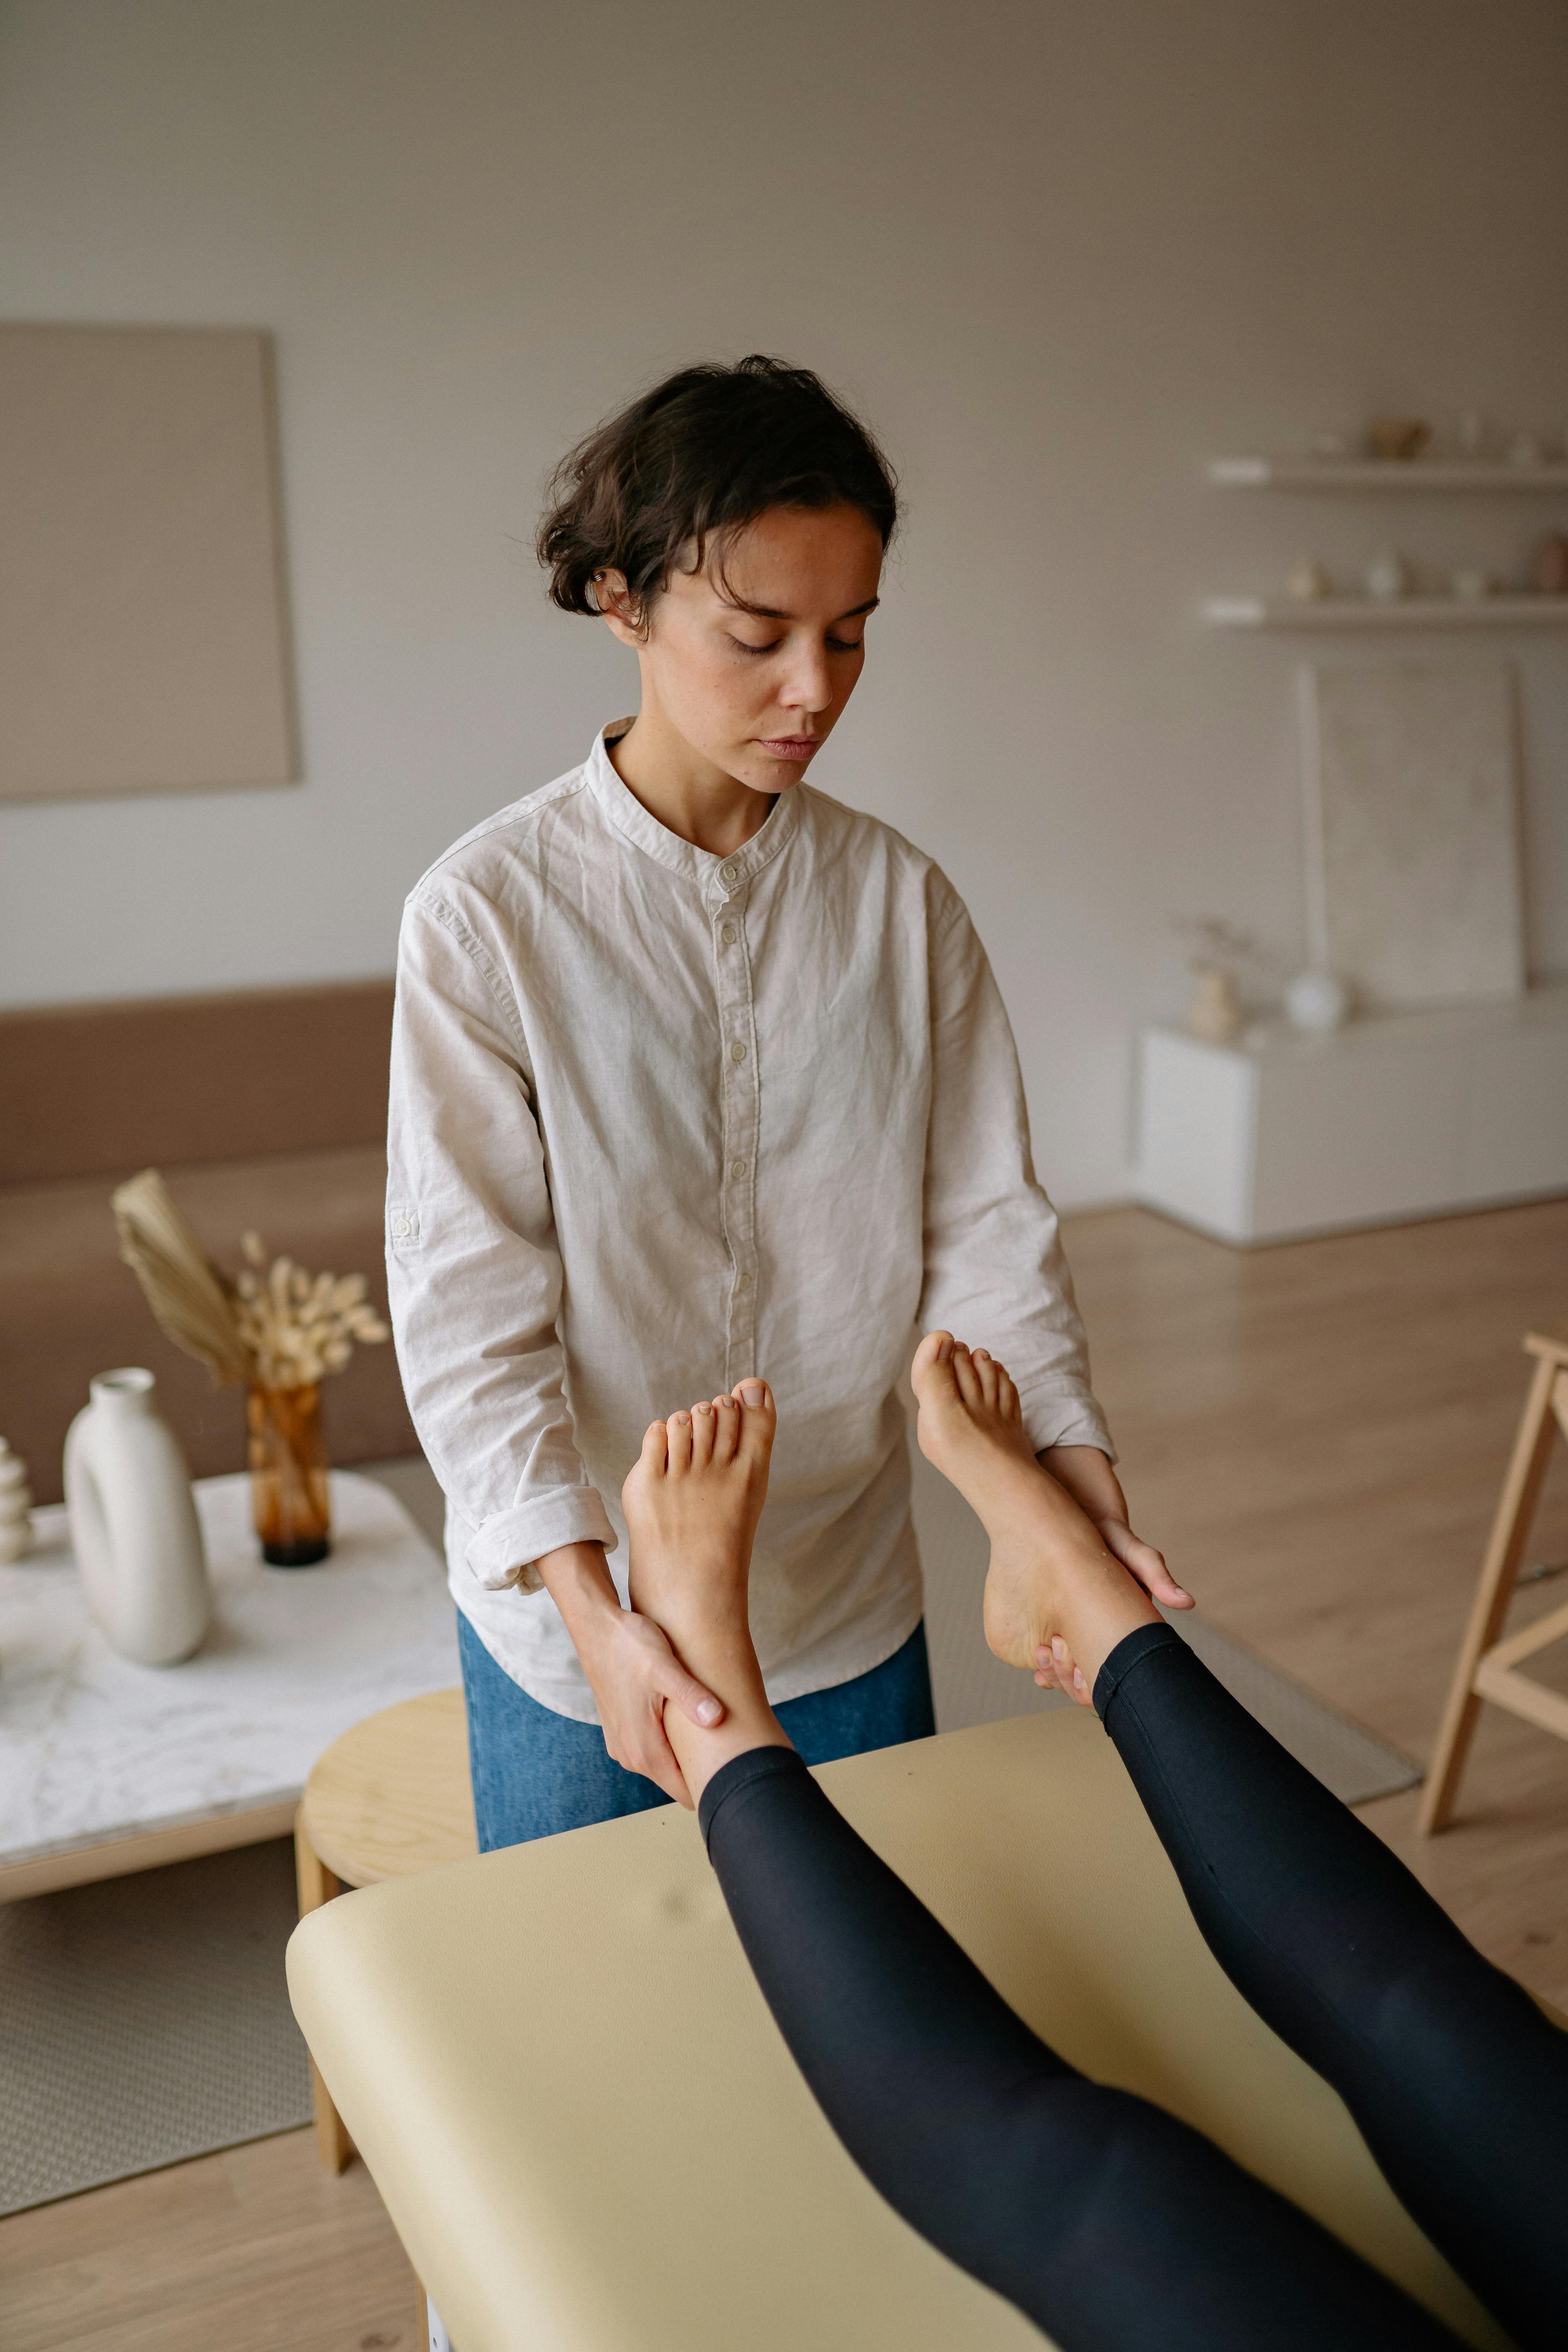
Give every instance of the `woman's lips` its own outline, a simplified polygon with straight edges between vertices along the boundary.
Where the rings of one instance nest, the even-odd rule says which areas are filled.
[[[820,746],[822,739],[790,737],[774,739],[760,739],[762,748],[772,756],[785,761],[801,762],[808,760]]]

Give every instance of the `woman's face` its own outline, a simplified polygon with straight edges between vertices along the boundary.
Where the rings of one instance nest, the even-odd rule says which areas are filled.
[[[679,569],[649,606],[646,634],[638,633],[612,610],[605,615],[616,635],[637,647],[643,672],[643,722],[672,730],[703,761],[758,793],[774,794],[794,785],[834,727],[861,675],[866,622],[877,604],[883,550],[875,525],[857,508],[842,505],[818,511],[783,508],[769,510],[729,541],[720,573],[711,559],[700,572]],[[623,583],[612,573],[604,584],[612,592]]]

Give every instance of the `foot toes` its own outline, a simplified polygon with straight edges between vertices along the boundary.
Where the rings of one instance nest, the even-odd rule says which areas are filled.
[[[1012,1380],[1003,1368],[999,1367],[999,1397],[998,1409],[1001,1416],[1005,1421],[1016,1423],[1021,1419],[1021,1407],[1017,1391]]]
[[[692,1416],[689,1412],[682,1411],[671,1416],[668,1423],[668,1465],[670,1475],[680,1475],[691,1468],[693,1443]]]
[[[711,1403],[701,1400],[691,1408],[692,1441],[692,1464],[694,1468],[703,1468],[714,1458],[717,1418]]]
[[[714,1399],[709,1410],[712,1415],[715,1427],[713,1459],[716,1464],[728,1464],[733,1460],[739,1448],[742,1414],[733,1396],[724,1395]]]
[[[970,1350],[964,1343],[959,1341],[954,1344],[952,1367],[959,1391],[965,1403],[973,1409],[977,1408],[984,1402],[984,1397],[980,1376]]]
[[[944,1330],[935,1330],[926,1335],[921,1342],[911,1366],[911,1382],[919,1397],[934,1383],[936,1394],[952,1389],[952,1358],[956,1344],[952,1334]]]
[[[984,1404],[994,1413],[999,1412],[1001,1370],[986,1350],[974,1350],[972,1360],[973,1366],[979,1380]]]
[[[660,1419],[650,1423],[646,1433],[641,1450],[641,1464],[647,1471],[656,1475],[663,1475],[667,1467],[668,1458],[668,1442],[666,1423]]]
[[[734,1392],[742,1407],[740,1418],[740,1454],[750,1463],[767,1460],[776,1429],[776,1407],[771,1390],[765,1381],[753,1377],[741,1382]]]

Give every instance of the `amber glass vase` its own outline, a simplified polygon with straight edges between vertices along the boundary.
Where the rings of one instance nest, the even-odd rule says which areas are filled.
[[[314,1565],[330,1552],[330,1499],[327,1461],[321,1426],[320,1385],[311,1384],[284,1389],[252,1385],[247,1397],[248,1463],[251,1475],[255,1525],[265,1560],[275,1567],[295,1569]]]

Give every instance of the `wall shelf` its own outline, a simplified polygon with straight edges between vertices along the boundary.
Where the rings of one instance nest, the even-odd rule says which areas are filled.
[[[1518,466],[1505,462],[1428,460],[1326,460],[1254,456],[1213,459],[1207,470],[1211,483],[1223,487],[1312,491],[1568,491],[1568,462],[1558,461]]]
[[[1568,594],[1496,594],[1472,602],[1451,597],[1407,597],[1385,602],[1339,596],[1312,600],[1279,596],[1215,596],[1203,601],[1203,621],[1215,627],[1282,631],[1367,630],[1373,631],[1520,626],[1568,626]]]

